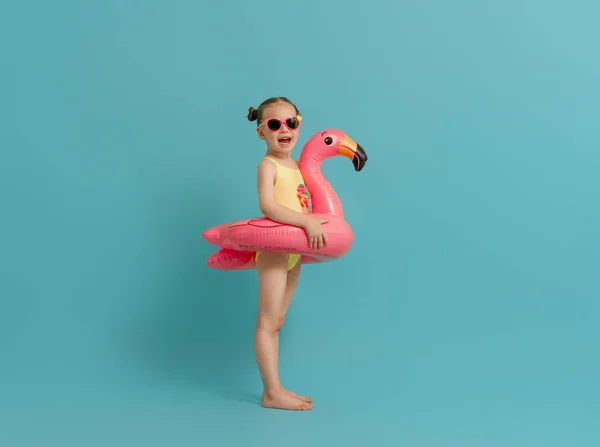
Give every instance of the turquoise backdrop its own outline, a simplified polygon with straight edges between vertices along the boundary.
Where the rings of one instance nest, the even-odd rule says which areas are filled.
[[[599,446],[600,241],[600,5],[590,0],[418,1],[262,1],[196,2],[188,0],[6,1],[0,7],[0,446],[311,446],[576,447]],[[265,149],[245,117],[248,108],[275,94],[293,99],[305,117],[300,144],[325,127],[341,128],[365,148],[370,161],[360,174],[343,158],[329,159],[322,168],[342,200],[356,239],[345,259],[305,269],[282,336],[281,371],[285,386],[315,398],[315,410],[304,413],[267,411],[258,404],[261,387],[252,352],[257,284],[255,272],[219,272],[204,266],[213,249],[200,234],[214,224],[259,215],[255,185],[256,165]]]

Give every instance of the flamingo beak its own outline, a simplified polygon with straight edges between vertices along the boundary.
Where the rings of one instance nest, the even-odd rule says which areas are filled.
[[[352,161],[356,171],[358,172],[362,170],[367,162],[368,158],[365,152],[362,147],[346,135],[345,135],[343,140],[339,143],[338,148],[339,154],[348,158]]]

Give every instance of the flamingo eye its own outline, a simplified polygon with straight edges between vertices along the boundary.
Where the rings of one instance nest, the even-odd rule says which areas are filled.
[[[334,142],[333,141],[332,137],[328,136],[327,136],[324,141],[326,145],[330,145]]]

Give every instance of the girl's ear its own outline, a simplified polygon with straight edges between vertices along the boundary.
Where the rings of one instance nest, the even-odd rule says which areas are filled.
[[[263,140],[265,140],[266,139],[264,133],[263,129],[261,127],[257,127],[256,129],[258,137]]]

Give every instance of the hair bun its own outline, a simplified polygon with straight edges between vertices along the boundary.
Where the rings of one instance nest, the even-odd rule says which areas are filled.
[[[253,121],[257,120],[258,116],[258,112],[255,108],[251,107],[250,106],[247,117],[249,121]]]

